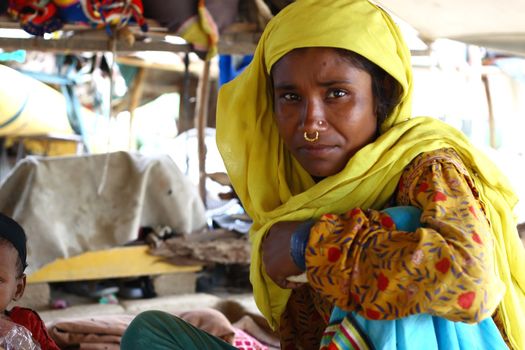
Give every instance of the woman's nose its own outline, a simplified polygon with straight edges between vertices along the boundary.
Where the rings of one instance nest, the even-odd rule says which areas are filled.
[[[304,110],[303,122],[302,124],[304,131],[308,132],[323,131],[328,127],[326,118],[325,111],[321,102],[313,100],[306,102]]]

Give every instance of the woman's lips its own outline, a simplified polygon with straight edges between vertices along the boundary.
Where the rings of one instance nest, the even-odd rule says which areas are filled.
[[[328,154],[332,152],[337,149],[337,146],[332,145],[328,145],[318,144],[316,145],[304,145],[299,148],[299,152],[303,154],[311,156],[320,157]]]

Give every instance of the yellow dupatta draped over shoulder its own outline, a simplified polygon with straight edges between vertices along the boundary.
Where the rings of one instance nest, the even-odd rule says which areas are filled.
[[[517,270],[525,265],[525,253],[517,233],[513,210],[517,200],[506,179],[486,157],[472,146],[461,132],[435,119],[422,117],[411,118],[412,77],[409,52],[395,23],[383,10],[365,0],[298,0],[285,8],[268,24],[256,49],[252,63],[233,81],[222,87],[219,94],[217,117],[217,143],[235,190],[254,222],[250,235],[252,243],[251,279],[256,303],[272,327],[277,327],[291,291],[281,289],[266,275],[261,259],[261,242],[268,229],[278,221],[315,219],[325,213],[341,213],[355,207],[381,209],[392,196],[403,170],[418,154],[445,147],[454,148],[467,166],[483,201],[492,227],[495,243],[494,255],[496,271],[507,288],[500,305],[506,330],[513,346],[525,350],[525,335],[519,329],[525,322],[525,275]],[[273,118],[270,72],[272,65],[289,51],[300,47],[334,47],[355,51],[380,66],[400,83],[403,89],[401,102],[381,126],[381,137],[355,154],[342,171],[315,184],[310,176],[292,157],[284,147]]]

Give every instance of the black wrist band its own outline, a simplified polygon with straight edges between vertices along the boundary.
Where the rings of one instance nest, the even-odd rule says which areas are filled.
[[[307,270],[306,269],[305,252],[309,237],[311,228],[314,224],[314,220],[309,220],[302,223],[296,228],[291,237],[290,242],[290,254],[294,263],[303,271]]]

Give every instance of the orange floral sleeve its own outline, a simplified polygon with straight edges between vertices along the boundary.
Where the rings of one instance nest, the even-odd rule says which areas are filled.
[[[334,304],[345,310],[358,312],[368,319],[394,319],[417,313],[427,313],[444,317],[454,321],[477,322],[491,315],[502,297],[504,288],[497,276],[493,265],[493,245],[490,227],[477,193],[469,176],[460,159],[453,150],[443,149],[419,155],[406,169],[400,181],[395,205],[411,205],[422,209],[421,221],[422,227],[413,232],[398,231],[389,215],[375,210],[354,209],[341,215],[325,215],[312,227],[306,251],[307,274],[310,285],[318,292]]]

